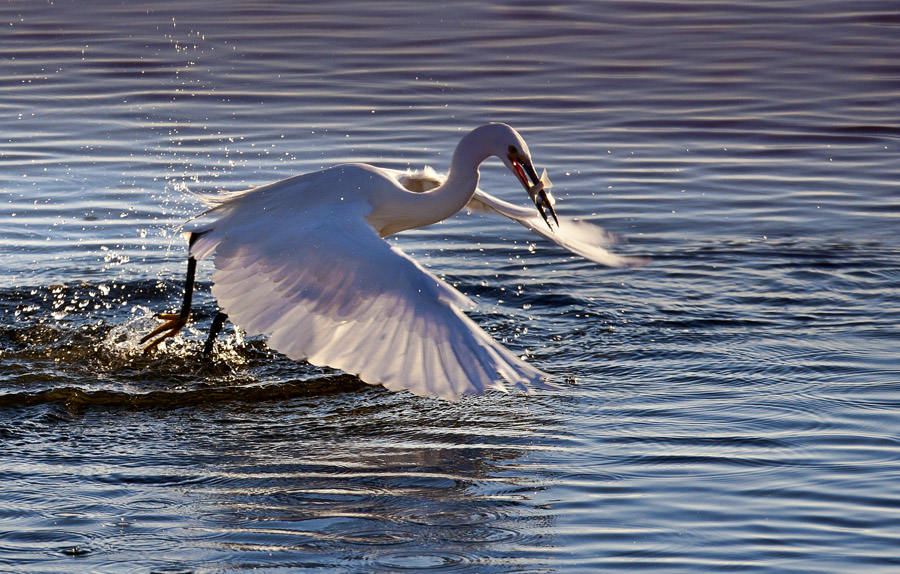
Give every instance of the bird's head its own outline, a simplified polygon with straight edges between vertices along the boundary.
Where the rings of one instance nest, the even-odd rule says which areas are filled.
[[[498,126],[497,137],[494,144],[499,151],[496,154],[513,173],[528,193],[542,217],[551,229],[550,216],[558,228],[559,222],[553,206],[554,200],[549,189],[549,180],[544,177],[539,178],[533,164],[529,150],[521,135],[512,128],[503,124],[492,124]]]

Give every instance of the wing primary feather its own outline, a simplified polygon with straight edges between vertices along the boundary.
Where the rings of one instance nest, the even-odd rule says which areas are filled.
[[[406,327],[406,323],[409,319],[409,310],[407,312],[394,318],[389,328],[380,335],[381,346],[380,355],[377,359],[373,361],[372,370],[377,373],[377,377],[382,384],[387,384],[397,378],[403,369],[391,368],[394,364],[403,362],[408,351],[410,332]]]
[[[482,392],[487,388],[484,384],[486,372],[480,366],[480,361],[472,361],[458,351],[459,341],[450,340],[442,342],[441,347],[442,362],[448,370],[453,372],[452,380],[456,382],[452,391],[458,395],[469,394],[474,394]],[[496,381],[488,381],[488,386],[497,388]]]

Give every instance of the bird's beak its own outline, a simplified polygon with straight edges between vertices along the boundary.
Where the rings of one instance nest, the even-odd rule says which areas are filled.
[[[549,179],[546,178],[546,171],[542,178],[538,177],[531,161],[523,155],[510,153],[508,157],[512,165],[515,174],[533,201],[536,207],[546,223],[552,229],[549,217],[551,215],[558,228],[559,222],[553,206],[555,201],[550,192]]]

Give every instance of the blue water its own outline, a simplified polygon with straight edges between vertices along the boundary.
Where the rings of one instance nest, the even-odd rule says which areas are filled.
[[[613,572],[891,573],[900,571],[900,90],[900,10],[892,1],[668,2],[339,2],[54,2],[0,4],[0,572],[419,572],[540,573]],[[211,365],[196,360],[215,305],[209,291],[209,265],[201,265],[195,324],[161,352],[144,357],[136,341],[156,324],[153,314],[179,305],[186,253],[177,226],[201,208],[193,192],[241,189],[344,161],[444,169],[462,132],[492,119],[515,125],[555,184],[559,212],[588,218],[631,241],[617,251],[654,258],[645,269],[601,269],[543,242],[514,224],[468,214],[397,238],[402,249],[481,303],[472,317],[506,345],[564,382],[564,389],[529,396],[492,394],[452,403],[369,387],[350,376],[291,361],[229,328]],[[482,188],[523,206],[528,198],[496,161],[482,168]]]

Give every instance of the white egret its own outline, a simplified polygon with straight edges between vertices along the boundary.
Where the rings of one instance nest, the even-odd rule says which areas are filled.
[[[196,260],[214,256],[212,292],[222,310],[215,320],[204,352],[208,352],[226,316],[250,335],[269,334],[268,345],[293,359],[335,368],[395,391],[406,389],[420,396],[434,395],[453,400],[464,394],[479,394],[490,388],[506,390],[505,382],[527,391],[532,387],[548,387],[546,374],[505,349],[459,310],[473,305],[468,298],[382,239],[389,235],[441,221],[466,208],[503,214],[578,254],[607,266],[641,265],[643,260],[612,255],[598,244],[609,242],[610,236],[597,227],[573,220],[558,221],[546,176],[538,179],[526,143],[512,127],[494,122],[477,128],[462,138],[456,147],[446,179],[429,170],[417,173],[388,170],[361,163],[340,165],[216,199],[186,233],[189,241],[188,274],[181,313],[159,315],[166,322],[143,339],[149,350],[176,333],[189,321]],[[480,163],[493,155],[501,159],[529,193],[539,214],[492,197],[477,188]]]

